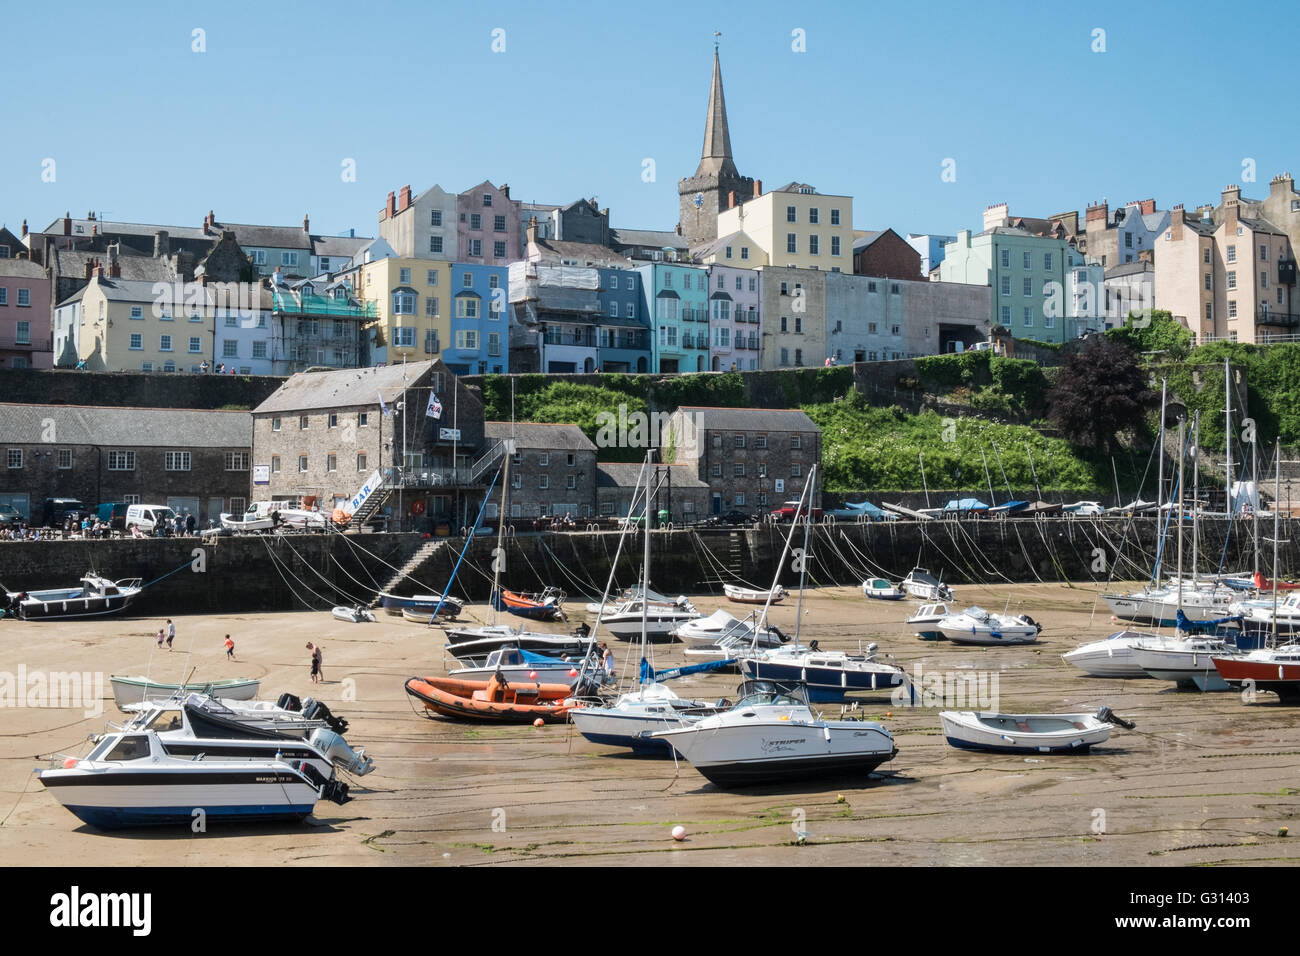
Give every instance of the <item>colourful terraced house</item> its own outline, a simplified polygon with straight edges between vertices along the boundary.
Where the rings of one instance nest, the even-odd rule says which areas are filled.
[[[643,302],[652,330],[652,371],[659,373],[671,373],[705,371],[708,367],[709,337],[708,272],[706,268],[675,263],[649,263],[635,270],[640,273]]]

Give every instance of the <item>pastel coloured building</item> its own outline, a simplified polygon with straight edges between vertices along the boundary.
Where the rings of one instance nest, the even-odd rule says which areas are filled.
[[[639,267],[644,304],[652,328],[652,372],[671,373],[705,371],[708,367],[709,337],[708,271],[703,267],[672,263],[651,263]]]

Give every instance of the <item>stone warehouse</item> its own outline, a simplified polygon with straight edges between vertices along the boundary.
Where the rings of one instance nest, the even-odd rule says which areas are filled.
[[[89,406],[0,404],[0,444],[5,460],[0,476],[0,504],[10,504],[31,521],[42,522],[44,499],[54,497],[76,498],[90,507],[107,502],[165,504],[178,512],[194,513],[202,527],[224,512],[243,513],[249,493],[252,420],[248,412]]]
[[[564,517],[567,513],[574,519],[591,519],[595,509],[597,481],[596,447],[577,425],[497,422],[486,422],[485,432],[489,442],[513,441],[514,453],[511,459],[506,504],[508,518]],[[486,520],[497,517],[501,493],[496,488],[485,514]]]
[[[668,419],[660,439],[666,461],[691,465],[697,478],[709,485],[709,512],[714,515],[732,509],[755,512],[769,511],[800,496],[812,466],[821,463],[821,429],[803,412],[796,409],[720,408],[682,406]],[[812,507],[820,507],[820,475],[812,492]]]
[[[252,412],[253,486],[256,499],[299,503],[329,511],[350,499],[377,469],[385,484],[372,505],[390,519],[390,525],[425,530],[430,520],[440,516],[458,527],[472,520],[492,471],[474,466],[485,445],[482,402],[478,391],[461,384],[439,359],[402,365],[299,373],[290,378]]]

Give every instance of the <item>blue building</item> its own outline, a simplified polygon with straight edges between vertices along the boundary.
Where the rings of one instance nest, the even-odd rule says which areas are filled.
[[[656,262],[638,267],[641,278],[642,300],[651,329],[652,356],[651,371],[658,373],[676,373],[706,371],[708,362],[709,340],[708,267]]]
[[[507,267],[454,262],[451,266],[452,289],[451,294],[450,339],[444,347],[442,359],[454,374],[502,374],[508,372]]]
[[[600,370],[604,372],[646,373],[650,371],[652,354],[649,333],[641,287],[641,276],[637,271],[629,269],[599,268],[600,288],[598,293],[599,315],[596,319]]]

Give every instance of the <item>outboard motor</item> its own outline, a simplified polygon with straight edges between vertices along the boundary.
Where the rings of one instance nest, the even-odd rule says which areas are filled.
[[[349,723],[346,719],[334,716],[324,703],[308,697],[302,704],[302,714],[305,719],[323,721],[336,733],[341,735],[346,733],[349,727]]]
[[[1108,706],[1103,705],[1095,715],[1097,719],[1103,722],[1113,724],[1131,730],[1135,728],[1135,723],[1116,716]]]
[[[298,769],[319,791],[320,798],[342,805],[351,799],[348,784],[335,778],[326,778],[318,771],[306,762],[301,762]]]
[[[309,736],[309,743],[328,757],[337,766],[344,770],[359,776],[365,775],[374,770],[373,760],[365,754],[364,750],[355,750],[348,745],[338,733],[320,727]]]
[[[1041,633],[1042,629],[1042,625],[1038,623],[1028,615],[1022,615],[1023,622],[1036,628],[1036,633]]]
[[[769,630],[777,635],[777,636],[781,644],[789,643],[790,637],[774,625],[768,625]]]

